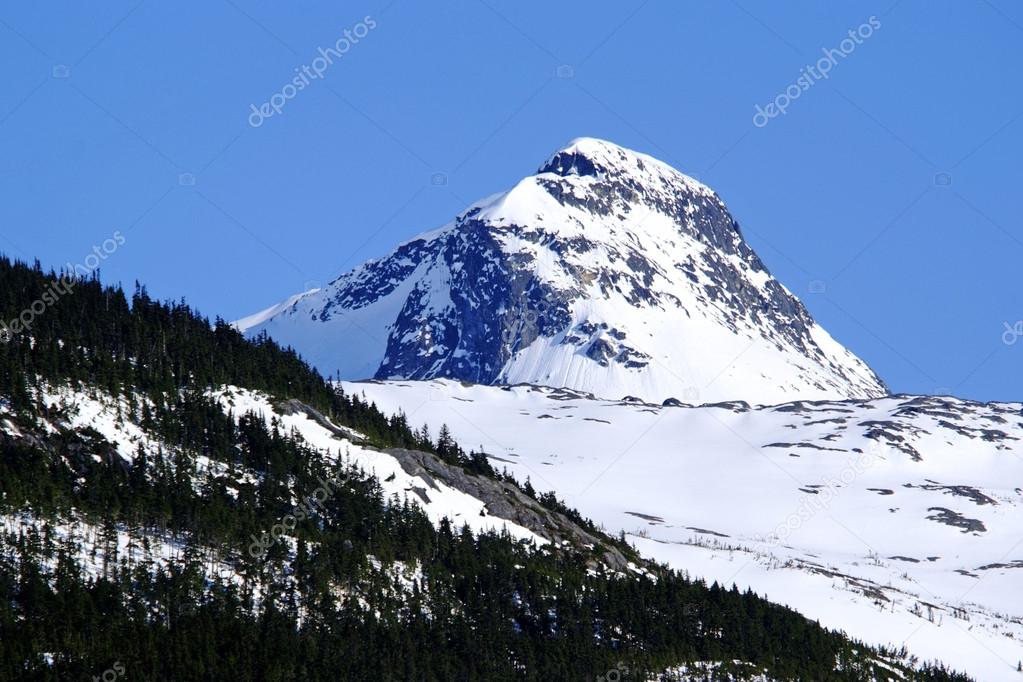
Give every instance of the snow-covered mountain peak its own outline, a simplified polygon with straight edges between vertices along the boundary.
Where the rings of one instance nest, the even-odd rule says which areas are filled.
[[[631,150],[608,141],[590,137],[581,137],[573,140],[550,156],[546,162],[538,168],[537,174],[551,173],[562,176],[576,175],[583,176],[615,175],[628,174],[638,177],[646,175],[648,179],[660,176],[679,177],[700,187],[709,194],[714,193],[710,189],[685,175],[668,164],[652,156]]]
[[[364,264],[319,290],[285,303],[250,327],[292,345],[325,372],[349,378],[452,378],[482,383],[532,383],[573,388],[612,398],[631,395],[655,402],[673,398],[690,402],[740,399],[755,403],[775,403],[794,399],[865,398],[883,395],[887,390],[872,371],[819,327],[799,301],[774,279],[743,238],[738,225],[716,192],[652,157],[592,138],[579,138],[552,155],[536,174],[526,177],[509,190],[473,204],[445,227],[401,244],[388,256]]]
[[[563,177],[577,176],[581,178],[632,180],[627,183],[661,193],[671,193],[683,188],[689,192],[710,197],[715,195],[713,190],[662,161],[646,154],[633,151],[610,142],[594,138],[576,138],[551,156],[537,171],[538,175],[551,174]]]
[[[538,169],[537,174],[552,173],[563,176],[574,175],[593,176],[615,170],[627,171],[644,170],[644,165],[661,166],[668,170],[672,169],[653,157],[638,153],[607,141],[589,137],[581,137],[573,140],[550,156],[546,162]]]

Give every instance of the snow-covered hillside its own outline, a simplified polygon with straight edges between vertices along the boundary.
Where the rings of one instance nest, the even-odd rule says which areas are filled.
[[[263,393],[227,385],[212,394],[225,411],[235,417],[250,413],[260,414],[269,426],[284,434],[295,435],[317,451],[326,462],[354,465],[378,478],[385,495],[401,500],[408,499],[422,508],[434,524],[446,518],[459,526],[466,525],[475,532],[505,531],[515,538],[543,545],[547,540],[511,522],[485,513],[486,504],[439,481],[408,474],[396,457],[353,441],[354,431],[335,426],[329,428],[303,411],[283,409]],[[83,391],[56,385],[39,396],[68,428],[92,430],[113,446],[119,459],[127,466],[133,461],[140,447],[150,453],[160,450],[173,453],[176,448],[155,438],[125,416],[129,405],[125,399],[114,399],[101,391]],[[211,475],[222,475],[230,469],[227,464],[199,456],[196,467],[203,477],[194,481],[197,488]],[[0,402],[0,432],[18,436],[16,427],[5,417],[10,411]],[[242,472],[241,479],[254,480],[251,472]],[[56,430],[53,424],[43,424],[48,431]]]
[[[410,423],[447,424],[463,446],[486,450],[497,468],[505,467],[540,490],[554,490],[569,504],[613,532],[625,530],[642,554],[705,578],[745,586],[866,642],[906,646],[924,658],[939,658],[986,681],[1020,679],[1015,667],[1023,657],[1023,414],[1023,404],[984,404],[947,397],[892,396],[863,401],[795,402],[759,409],[736,403],[690,407],[596,400],[572,391],[527,386],[495,387],[436,380],[344,383],[346,391],[363,393],[385,411],[405,410]]]
[[[278,341],[294,347],[326,375],[339,371],[343,378],[451,378],[489,384],[525,382],[571,388],[615,399],[633,395],[656,403],[670,398],[690,402],[742,399],[762,405],[797,399],[870,398],[887,393],[879,377],[816,324],[801,303],[773,277],[745,241],[736,222],[714,191],[655,159],[600,140],[582,138],[560,150],[512,189],[472,205],[447,226],[398,246],[389,256],[365,264],[326,285],[235,323],[252,336],[264,331]]]

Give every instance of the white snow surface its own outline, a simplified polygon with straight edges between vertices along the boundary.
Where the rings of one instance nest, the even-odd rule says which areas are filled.
[[[407,474],[395,458],[383,452],[357,445],[346,439],[339,439],[328,429],[304,414],[285,415],[274,409],[272,402],[265,394],[236,387],[225,387],[213,394],[225,410],[237,417],[250,412],[261,414],[270,427],[276,418],[280,432],[285,434],[298,433],[305,443],[319,451],[326,461],[355,465],[378,478],[386,496],[409,500],[421,507],[435,525],[447,517],[456,528],[466,525],[475,533],[491,531],[507,531],[514,539],[531,541],[539,546],[549,542],[529,530],[504,519],[486,514],[486,505],[478,499],[435,480],[427,481],[420,477]]]
[[[263,310],[235,321],[231,324],[241,332],[243,332],[262,323],[283,311],[294,306],[299,301],[318,292],[319,288],[313,288],[305,292],[291,296],[283,302],[269,307]]]
[[[344,461],[378,477],[385,496],[409,500],[421,507],[435,525],[447,517],[455,528],[466,525],[475,533],[491,531],[506,531],[515,539],[534,542],[538,546],[547,544],[547,540],[527,529],[504,519],[489,515],[483,502],[441,482],[408,475],[397,460],[384,452],[354,444],[351,440],[339,437],[305,414],[283,414],[266,394],[232,386],[224,386],[213,394],[226,411],[237,418],[249,412],[259,413],[270,427],[275,421],[281,434],[296,434],[328,462]],[[39,397],[73,429],[92,428],[114,446],[120,458],[131,464],[140,446],[150,454],[161,448],[168,456],[177,449],[154,438],[131,421],[127,400],[123,398],[115,399],[99,390],[84,391],[64,385],[44,387]],[[225,474],[228,465],[200,455],[196,462],[198,474]],[[0,429],[14,434],[16,427],[6,416],[10,414],[9,408],[0,404]],[[243,472],[240,477],[249,482],[255,481],[252,472]],[[339,427],[340,431],[359,437],[355,431]],[[43,427],[54,431],[54,425],[44,421]]]
[[[386,413],[404,409],[411,424],[427,423],[434,432],[445,422],[465,448],[483,448],[498,469],[505,467],[520,480],[530,479],[537,491],[550,490],[612,533],[624,530],[642,554],[707,580],[746,587],[871,644],[905,646],[923,660],[940,660],[983,681],[1019,680],[1016,666],[1023,654],[1023,406],[1019,403],[978,403],[947,397],[892,396],[862,401],[797,402],[760,409],[734,404],[675,407],[594,399],[572,391],[524,385],[499,387],[437,381],[343,382],[347,392],[363,394]]]
[[[191,546],[171,534],[135,533],[121,527],[114,528],[108,537],[106,529],[78,518],[70,519],[42,518],[30,513],[0,515],[0,535],[16,536],[35,530],[42,538],[49,534],[49,539],[56,544],[70,541],[78,550],[73,556],[85,576],[91,579],[110,577],[114,569],[126,564],[130,569],[148,563],[159,570],[181,565],[190,550],[202,559],[206,580],[217,579],[239,585],[243,584],[243,577],[209,548]],[[55,556],[42,562],[47,571],[53,571],[58,564]],[[0,547],[4,544],[0,538]]]
[[[128,401],[123,397],[116,399],[99,390],[84,391],[63,385],[48,385],[44,383],[38,397],[52,410],[59,410],[62,416],[66,418],[70,427],[74,429],[91,428],[116,447],[118,455],[126,462],[132,462],[140,447],[147,451],[153,452],[162,444],[125,416],[129,411]],[[9,421],[0,427],[11,427]],[[6,413],[4,408],[0,414]]]
[[[686,402],[736,400],[768,405],[796,399],[871,398],[888,392],[867,365],[833,339],[768,271],[746,243],[721,200],[710,188],[651,157],[593,138],[579,138],[557,152],[540,170],[508,190],[473,204],[448,225],[400,245],[389,256],[365,263],[319,290],[302,294],[235,324],[251,335],[264,331],[281,343],[295,348],[324,374],[350,379],[447,377],[483,383],[527,383],[570,388],[616,399],[629,395],[657,403],[671,397]]]

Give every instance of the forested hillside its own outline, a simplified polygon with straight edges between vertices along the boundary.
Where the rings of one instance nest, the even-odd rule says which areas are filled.
[[[7,324],[0,353],[0,680],[541,680],[650,679],[672,668],[674,679],[866,680],[967,680],[940,667],[922,666],[905,651],[876,651],[760,598],[644,562],[618,540],[601,535],[600,544],[618,547],[633,563],[623,570],[602,563],[600,548],[541,543],[507,531],[471,531],[468,521],[432,519],[416,494],[386,494],[383,481],[353,459],[355,452],[382,458],[388,446],[423,450],[476,476],[502,478],[481,458],[462,453],[448,436],[438,438],[337,389],[291,352],[264,338],[248,341],[227,324],[202,317],[183,303],[154,302],[139,285],[131,296],[96,279],[71,281],[66,294],[53,294],[58,275],[4,259],[0,263],[0,319],[10,322],[32,309],[30,326]],[[270,414],[225,407],[224,388],[266,397],[267,404],[298,400],[338,426],[358,433],[329,453],[301,432],[284,427],[284,410]],[[551,496],[543,505],[599,532]],[[263,541],[284,519],[283,535]],[[81,416],[95,407],[94,427]]]

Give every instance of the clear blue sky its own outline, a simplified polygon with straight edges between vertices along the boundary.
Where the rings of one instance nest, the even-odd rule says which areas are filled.
[[[157,297],[186,298],[206,314],[235,319],[332,277],[418,232],[438,226],[474,199],[505,189],[574,136],[597,136],[659,157],[712,186],[722,195],[764,261],[827,328],[901,392],[949,391],[975,399],[1023,399],[1023,342],[1003,344],[1005,326],[1023,318],[1021,197],[1023,133],[1023,6],[1004,0],[767,3],[658,0],[614,2],[278,2],[241,0],[165,3],[4,3],[0,16],[0,250],[53,267],[81,260],[117,229],[127,241],[102,264],[105,281],[144,281]],[[376,24],[328,68],[257,129],[249,125],[249,114],[367,16]],[[754,106],[768,104],[873,14],[881,25],[764,127],[753,125]],[[446,173],[447,185],[432,184],[435,173]]]

